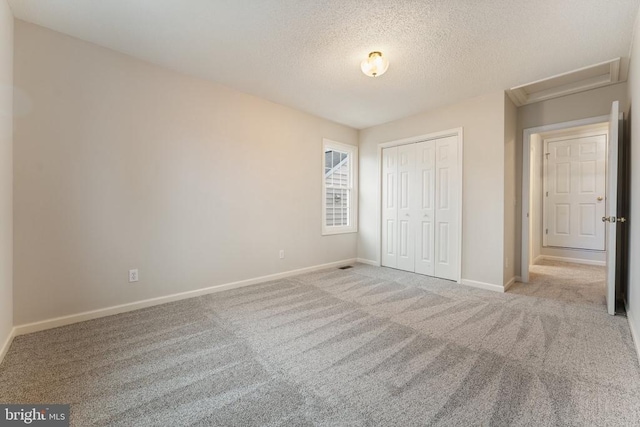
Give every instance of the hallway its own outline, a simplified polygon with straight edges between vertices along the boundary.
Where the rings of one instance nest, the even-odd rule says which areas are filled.
[[[511,293],[553,299],[571,303],[597,305],[606,310],[605,292],[606,288],[606,267],[544,260],[530,268],[530,282],[526,284],[517,282],[507,291]]]

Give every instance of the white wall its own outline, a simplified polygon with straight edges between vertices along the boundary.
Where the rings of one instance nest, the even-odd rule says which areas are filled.
[[[378,144],[405,138],[461,127],[464,133],[463,200],[463,231],[462,278],[497,286],[502,288],[504,281],[503,265],[504,231],[504,198],[505,102],[504,91],[499,91],[459,103],[360,131],[360,214],[358,248],[358,257],[379,262],[380,258],[378,238],[379,218],[378,193],[379,189]]]
[[[640,244],[640,76],[640,22],[637,18],[632,48],[628,87],[628,97],[630,108],[628,119],[630,120],[631,140],[631,177],[630,190],[631,194],[629,218],[627,223],[630,228],[629,269],[629,286],[627,300],[628,319],[633,333],[636,346],[640,353]]]
[[[505,159],[504,166],[504,192],[505,196],[504,207],[504,275],[503,280],[505,286],[515,277],[515,260],[516,256],[515,246],[517,230],[516,226],[516,147],[517,107],[505,93],[504,114],[504,155]]]
[[[15,118],[15,324],[20,324],[182,292],[356,257],[357,234],[321,237],[322,137],[356,145],[358,131],[205,81],[182,75],[22,21],[15,21],[15,84],[29,96],[32,110]],[[140,269],[140,283],[128,284],[127,270]],[[279,248],[287,251],[285,260],[278,259]]]
[[[13,327],[13,193],[13,166],[12,162],[13,154],[13,43],[14,18],[8,4],[5,0],[0,0],[0,363],[2,359],[2,354]]]
[[[609,115],[612,102],[616,100],[620,101],[621,111],[625,111],[627,103],[627,82],[601,88],[562,97],[523,106],[518,108],[518,119],[516,149],[516,188],[517,194],[516,227],[519,231],[516,235],[516,261],[515,269],[516,275],[521,275],[521,248],[522,242],[521,238],[522,216],[522,141],[524,129],[546,125],[605,115]]]

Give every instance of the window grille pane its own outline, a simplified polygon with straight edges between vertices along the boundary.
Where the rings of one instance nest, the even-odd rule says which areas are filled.
[[[350,166],[348,161],[345,161],[341,167],[341,186],[346,187],[350,186],[349,185],[349,176],[350,172],[349,167]]]
[[[350,167],[349,154],[335,151],[327,151],[325,154],[325,182],[327,186],[341,187],[348,188],[350,184]]]
[[[344,189],[327,189],[327,218],[332,218],[332,226],[344,226],[349,225],[349,204],[350,190]],[[328,220],[326,225],[330,225]]]
[[[349,226],[349,218],[350,220],[349,210],[350,190],[344,189],[346,190],[343,190],[342,216],[343,220],[343,225],[347,226],[348,224]]]
[[[341,208],[340,205],[341,201],[341,197],[340,190],[339,189],[334,191],[334,225],[336,226],[340,226],[342,225],[341,216],[341,211],[340,213]]]
[[[326,200],[326,225],[329,226],[334,226],[334,196],[333,194],[334,190],[332,189],[327,189]]]
[[[337,181],[336,176],[338,172],[338,163],[340,163],[335,160],[338,160],[334,158],[334,165],[331,171],[331,175],[332,181],[331,185],[335,186],[338,184]]]
[[[326,225],[336,227],[349,225],[350,221],[349,220],[351,190],[344,188],[327,188],[326,196]]]

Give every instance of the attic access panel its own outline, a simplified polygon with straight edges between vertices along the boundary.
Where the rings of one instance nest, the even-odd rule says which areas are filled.
[[[617,58],[612,60],[565,73],[509,89],[507,93],[516,106],[521,106],[550,99],[568,95],[614,84],[622,81],[621,76],[621,58]]]

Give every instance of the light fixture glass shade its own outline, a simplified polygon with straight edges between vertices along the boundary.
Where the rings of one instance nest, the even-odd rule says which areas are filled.
[[[364,74],[371,77],[376,77],[381,75],[385,73],[389,67],[389,63],[387,59],[383,57],[381,52],[375,51],[369,54],[368,58],[362,61],[361,65],[361,69]]]

